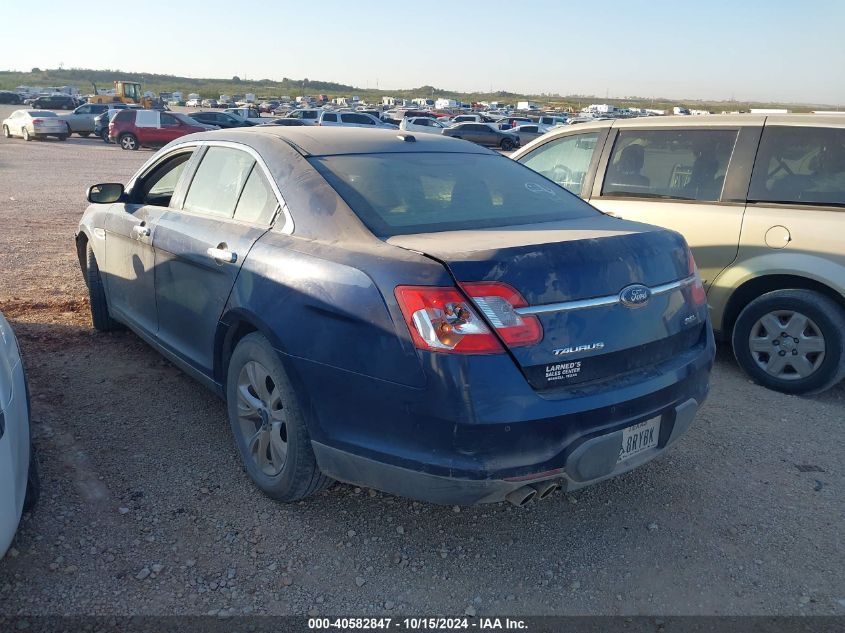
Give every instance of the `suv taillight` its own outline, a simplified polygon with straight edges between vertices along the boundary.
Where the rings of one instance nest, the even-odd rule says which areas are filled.
[[[542,339],[542,329],[536,317],[530,316],[524,317],[515,313],[514,308],[527,305],[521,295],[508,285],[495,283],[464,283],[461,288],[472,298],[472,302],[456,287],[398,286],[395,294],[416,347],[428,351],[471,354],[483,354],[500,353],[503,349],[496,336],[479,315],[475,306],[481,311],[505,343],[510,347],[534,344]]]

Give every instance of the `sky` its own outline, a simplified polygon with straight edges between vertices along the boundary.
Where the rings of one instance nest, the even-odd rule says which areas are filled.
[[[5,0],[4,16],[31,16],[38,28],[4,29],[0,43],[0,70],[69,67],[160,73],[194,77],[269,79],[293,78],[331,81],[385,91],[429,85],[455,91],[580,94],[611,98],[629,96],[845,105],[845,0],[815,0],[808,3],[782,0],[628,0],[524,2],[520,0],[461,2],[369,2],[361,0],[274,0],[263,2],[151,0],[107,4],[110,15],[104,18],[103,7],[60,0]]]

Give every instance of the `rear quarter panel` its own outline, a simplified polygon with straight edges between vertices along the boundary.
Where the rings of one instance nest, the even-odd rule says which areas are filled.
[[[845,211],[819,208],[750,204],[746,208],[740,239],[739,251],[735,262],[717,277],[708,293],[714,329],[722,330],[724,310],[734,290],[744,283],[758,277],[769,275],[794,275],[817,281],[845,296]],[[780,237],[788,233],[788,241]]]

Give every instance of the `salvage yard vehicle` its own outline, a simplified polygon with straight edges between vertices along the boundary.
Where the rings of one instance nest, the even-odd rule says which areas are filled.
[[[449,136],[455,138],[468,140],[489,147],[498,147],[505,151],[510,151],[519,146],[519,137],[508,131],[504,131],[492,128],[490,124],[482,123],[459,123],[442,130],[442,135]]]
[[[25,100],[26,104],[35,109],[60,109],[71,110],[77,107],[78,103],[76,99],[69,95],[65,94],[51,94],[49,95],[41,95],[34,98]]]
[[[80,105],[71,113],[58,116],[67,125],[68,135],[76,132],[79,136],[86,137],[95,132],[95,121],[96,117],[110,110],[125,109],[129,107],[127,104],[121,103],[100,104],[94,103]]]
[[[373,129],[258,126],[186,136],[157,152],[129,182],[92,185],[75,240],[88,291],[94,328],[104,332],[126,325],[197,380],[225,398],[232,431],[247,473],[264,493],[285,503],[301,499],[339,480],[425,501],[468,504],[506,500],[519,506],[561,488],[579,488],[632,469],[663,453],[687,431],[707,394],[715,350],[703,290],[693,258],[679,233],[611,218],[530,169],[467,141]]]
[[[0,90],[0,103],[9,104],[21,104],[22,102],[21,96],[16,92],[4,90]]]
[[[321,111],[317,125],[322,126],[370,127],[377,128],[397,129],[398,127],[382,121],[372,115],[360,112]]]
[[[0,313],[0,559],[5,554],[13,540],[23,512],[28,512],[35,506],[40,490],[40,484],[31,435],[29,397],[25,372],[16,338],[7,320]]]
[[[118,112],[109,123],[109,140],[118,144],[124,150],[137,150],[141,147],[160,147],[182,136],[215,128],[194,120],[180,113],[166,113],[155,110],[133,109],[126,109]]]
[[[247,121],[228,112],[206,112],[203,111],[189,114],[188,117],[202,123],[219,127],[225,129],[229,128],[246,127],[254,125],[253,122]]]
[[[796,394],[820,392],[840,382],[845,374],[845,155],[845,117],[812,115],[722,115],[645,118],[601,121],[555,130],[515,154],[513,158],[584,198],[603,211],[622,218],[657,224],[681,232],[689,242],[707,287],[711,318],[718,337],[731,342],[738,363],[755,382],[771,389]]]
[[[418,133],[424,133],[441,134],[445,126],[431,117],[406,117],[400,122],[399,129],[404,131]]]
[[[18,136],[26,141],[51,136],[63,141],[69,136],[67,125],[53,112],[36,110],[16,110],[6,119],[2,123],[3,136],[7,138]]]
[[[533,124],[523,124],[510,129],[509,132],[516,135],[519,139],[520,145],[525,145],[534,140],[547,133],[550,129],[541,125]]]
[[[260,124],[268,121],[270,117],[262,117],[259,111],[256,107],[248,106],[242,106],[238,107],[232,107],[225,109],[226,113],[239,118],[244,121],[254,124]]]

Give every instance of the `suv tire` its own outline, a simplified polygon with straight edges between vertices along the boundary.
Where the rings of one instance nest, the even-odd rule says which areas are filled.
[[[257,487],[270,497],[280,502],[295,502],[329,487],[334,481],[323,474],[318,467],[299,401],[277,353],[264,336],[257,332],[245,336],[234,349],[227,370],[226,393],[227,409],[231,427],[245,470]]]
[[[122,325],[110,316],[106,297],[100,273],[96,259],[90,244],[86,244],[86,268],[84,272],[86,284],[88,288],[90,309],[94,328],[101,332],[113,331],[123,329]]]
[[[768,388],[790,394],[808,394],[821,392],[838,383],[845,375],[845,310],[833,300],[819,293],[809,290],[795,289],[769,292],[750,302],[741,312],[733,328],[732,343],[735,356],[740,366],[756,382]]]
[[[138,140],[136,136],[130,133],[125,133],[120,135],[118,142],[121,148],[125,150],[135,151],[139,149],[139,145]]]

